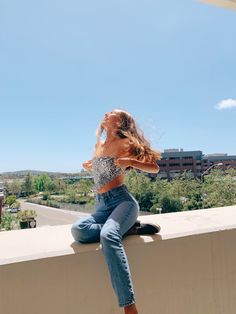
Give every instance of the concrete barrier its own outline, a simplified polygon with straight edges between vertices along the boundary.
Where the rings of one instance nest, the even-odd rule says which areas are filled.
[[[234,314],[236,310],[236,206],[201,210],[139,217],[143,221],[157,222],[162,228],[160,234],[153,236],[129,236],[124,239],[124,243],[130,264],[137,298],[137,305],[140,314]],[[99,243],[85,245],[74,243],[70,231],[70,225],[66,225],[23,230],[0,232],[0,314],[94,314],[114,314],[123,313],[122,309],[118,308],[116,298],[112,289],[107,268],[101,250]]]

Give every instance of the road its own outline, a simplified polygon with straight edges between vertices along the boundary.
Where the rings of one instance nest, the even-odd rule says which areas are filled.
[[[79,218],[83,217],[88,216],[88,214],[74,211],[59,209],[54,208],[26,202],[22,200],[20,201],[21,205],[21,209],[31,209],[36,210],[37,214],[36,220],[37,222],[37,227],[47,226],[60,225],[71,224],[77,220]]]

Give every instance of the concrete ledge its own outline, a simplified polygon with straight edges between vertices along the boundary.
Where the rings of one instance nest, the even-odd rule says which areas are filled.
[[[236,206],[228,207],[141,217],[142,221],[155,221],[162,226],[161,234],[153,236],[130,236],[123,239],[132,274],[139,313],[156,314],[160,313],[169,314],[235,314],[236,304]],[[77,313],[86,314],[122,314],[123,310],[118,307],[116,297],[112,288],[106,264],[99,244],[93,244],[83,245],[74,243],[70,231],[70,225],[49,227],[0,233],[0,254],[1,258],[0,275],[0,312],[4,314],[73,314]]]
[[[0,265],[29,261],[39,259],[60,256],[78,254],[85,252],[100,250],[100,243],[93,244],[81,245],[74,242],[70,231],[71,225],[63,225],[61,226],[55,226],[30,229],[0,232]],[[225,230],[236,229],[236,206],[218,208],[190,211],[156,215],[141,216],[139,219],[144,222],[158,223],[161,227],[161,232],[153,236],[129,236],[124,239],[126,245],[131,245],[135,243],[142,244],[150,242],[176,238]]]

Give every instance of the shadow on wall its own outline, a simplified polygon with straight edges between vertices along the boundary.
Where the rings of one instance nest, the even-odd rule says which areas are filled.
[[[157,234],[153,235],[140,235],[142,236],[132,235],[126,236],[123,240],[124,246],[126,243],[127,239],[128,239],[130,244],[143,244],[147,243],[154,242],[157,240],[162,240],[162,238],[161,234]],[[89,243],[83,244],[75,241],[70,245],[74,252],[74,253],[78,253],[90,251],[97,251],[101,250],[101,245],[98,241],[98,243]]]

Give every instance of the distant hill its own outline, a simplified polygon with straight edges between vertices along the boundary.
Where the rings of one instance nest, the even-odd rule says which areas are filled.
[[[7,172],[0,173],[0,176],[11,179],[16,178],[23,178],[29,173],[30,173],[34,176],[41,175],[39,174],[47,173],[49,176],[54,177],[62,177],[78,175],[78,173],[70,173],[52,172],[45,171],[31,170],[19,170],[21,171]]]

